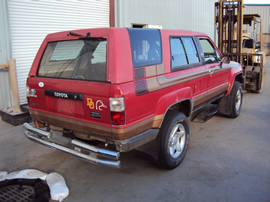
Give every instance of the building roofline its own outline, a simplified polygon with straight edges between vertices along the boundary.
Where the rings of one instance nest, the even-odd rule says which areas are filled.
[[[244,6],[270,6],[270,4],[244,4]]]

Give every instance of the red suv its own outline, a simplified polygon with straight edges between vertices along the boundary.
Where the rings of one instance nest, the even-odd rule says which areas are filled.
[[[111,28],[98,28],[63,32],[50,34],[46,37],[39,50],[34,61],[27,80],[27,93],[30,113],[33,119],[34,126],[24,123],[26,130],[25,135],[30,139],[37,142],[63,151],[93,163],[120,167],[119,157],[121,152],[125,152],[135,149],[151,152],[160,166],[167,169],[175,168],[181,163],[187,151],[190,135],[189,124],[187,118],[194,112],[206,104],[214,102],[218,104],[218,111],[230,117],[234,118],[239,115],[242,102],[242,91],[243,75],[242,68],[238,63],[228,61],[227,57],[223,58],[220,52],[210,38],[203,33],[188,31],[145,29]],[[55,140],[57,135],[52,131],[60,131],[73,140],[66,145]]]

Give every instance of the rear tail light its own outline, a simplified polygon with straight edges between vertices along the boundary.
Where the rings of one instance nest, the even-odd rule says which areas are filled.
[[[113,125],[124,125],[125,123],[125,107],[124,98],[110,98],[110,105],[111,117],[111,121]]]
[[[124,125],[125,123],[125,112],[111,112],[111,116],[112,124],[115,125]]]
[[[27,97],[37,97],[36,92],[36,90],[34,89],[30,89],[27,85],[26,89],[26,93]]]
[[[36,92],[36,90],[34,89],[30,89],[27,85],[26,89],[27,101],[29,106],[31,106],[31,101],[30,97],[37,97]]]
[[[29,87],[27,85],[26,90],[26,94],[28,98],[29,95]]]
[[[30,105],[29,92],[29,87],[27,85],[26,90],[27,100],[29,107]]]

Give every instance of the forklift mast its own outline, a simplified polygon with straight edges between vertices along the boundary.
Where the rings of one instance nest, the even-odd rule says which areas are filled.
[[[262,87],[266,76],[266,71],[264,67],[264,54],[260,50],[262,47],[262,31],[261,20],[260,15],[256,14],[243,14],[243,10],[244,6],[243,0],[221,0],[215,3],[215,40],[216,38],[216,32],[218,35],[218,47],[221,51],[224,56],[228,56],[230,59],[239,63],[243,66],[245,77],[245,82],[243,88],[248,91],[258,93],[262,91]]]
[[[218,46],[224,55],[225,54],[235,53],[240,54],[242,51],[242,40],[243,12],[243,1],[241,0],[237,0],[239,1],[220,1],[215,3],[215,6],[216,24],[218,24],[217,30],[218,32]]]

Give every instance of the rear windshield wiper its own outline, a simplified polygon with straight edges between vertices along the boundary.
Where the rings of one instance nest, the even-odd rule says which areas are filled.
[[[69,35],[74,36],[79,36],[81,40],[82,39],[90,39],[90,37],[91,33],[89,31],[85,36],[74,32],[69,32],[68,37]]]
[[[69,35],[74,36],[79,36],[79,39],[90,39],[91,37],[91,33],[89,31],[85,36],[74,32],[69,32],[68,37]],[[98,41],[103,41],[106,39],[102,38],[96,37],[95,38],[91,38],[97,40]]]
[[[83,37],[83,35],[73,32],[69,32],[68,37],[69,35],[74,36],[79,36]]]

